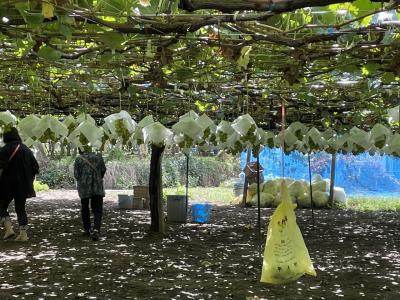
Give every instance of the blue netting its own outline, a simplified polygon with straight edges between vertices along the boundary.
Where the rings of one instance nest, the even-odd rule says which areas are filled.
[[[341,154],[337,154],[335,184],[335,186],[339,186],[344,188],[347,194],[369,194],[394,195],[400,192],[400,159],[389,155],[375,155],[371,156],[367,152],[359,155]],[[284,161],[285,177],[308,180],[308,157],[296,151],[284,156]],[[260,154],[260,162],[264,168],[264,176],[265,180],[272,178],[281,177],[282,173],[281,156],[281,149],[264,149]],[[331,155],[324,152],[311,154],[311,163],[312,175],[319,174],[324,178],[330,178]],[[241,167],[244,168],[246,157],[246,152],[241,153]],[[254,156],[251,160],[255,160]]]

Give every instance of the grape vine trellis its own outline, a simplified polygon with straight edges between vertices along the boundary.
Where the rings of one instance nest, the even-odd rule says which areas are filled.
[[[173,125],[180,116],[191,109],[206,113],[212,117],[231,121],[241,114],[249,111],[259,126],[270,130],[278,129],[280,105],[283,97],[287,103],[288,123],[299,121],[317,126],[320,130],[334,125],[336,130],[349,129],[356,124],[367,131],[376,123],[385,123],[385,110],[398,104],[400,65],[398,6],[400,1],[282,0],[233,1],[177,0],[42,0],[5,0],[0,3],[0,48],[1,52],[0,97],[1,107],[21,116],[36,112],[60,115],[79,112],[89,113],[97,119],[123,109],[138,119],[152,115],[165,125]]]

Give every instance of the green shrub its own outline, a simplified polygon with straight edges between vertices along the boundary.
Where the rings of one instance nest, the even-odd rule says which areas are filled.
[[[73,161],[70,159],[63,159],[59,160],[53,160],[49,161],[46,165],[40,165],[40,172],[37,177],[37,180],[43,183],[48,185],[52,189],[58,189],[62,188],[67,189],[75,188],[75,183],[73,175]]]
[[[192,186],[212,186],[217,187],[223,182],[233,177],[237,177],[240,172],[239,159],[234,159],[220,160],[214,157],[202,157],[192,156],[189,161],[189,184]],[[163,169],[164,173],[163,182],[165,187],[173,187],[179,182],[183,185],[186,181],[186,158],[183,157],[175,158],[168,158],[164,160]],[[168,171],[172,168],[174,173]]]
[[[124,156],[124,152],[118,151],[114,151],[107,157],[106,161],[107,171],[104,180],[104,185],[106,189],[130,189],[135,185],[148,185],[150,172],[150,160],[133,157],[128,155]],[[189,170],[189,184],[191,187],[198,186],[216,187],[225,181],[237,176],[240,172],[239,159],[226,159],[222,160],[215,157],[202,157],[194,156],[190,157]],[[75,182],[73,175],[73,167],[74,161],[71,157],[66,159],[53,160],[42,166],[38,178],[42,183],[46,184],[52,189],[62,188],[69,189],[76,189]],[[182,156],[164,157],[162,166],[163,174],[163,187],[175,187],[179,184],[186,185],[186,157]],[[121,159],[116,161],[115,157]]]
[[[49,190],[49,186],[46,184],[44,184],[39,181],[36,181],[35,179],[34,184],[34,190],[37,192],[47,191]]]

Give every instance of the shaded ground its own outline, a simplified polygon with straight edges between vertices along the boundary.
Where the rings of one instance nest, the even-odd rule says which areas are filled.
[[[115,197],[109,197],[105,203],[103,238],[98,243],[80,236],[80,206],[76,193],[68,191],[41,193],[38,198],[30,200],[28,205],[31,227],[29,232],[30,240],[27,244],[0,241],[0,299],[207,299],[334,299],[400,299],[400,222],[399,213],[364,213],[349,211],[315,211],[315,230],[312,230],[311,212],[307,210],[297,210],[298,222],[318,274],[317,278],[305,276],[296,282],[281,286],[259,284],[261,265],[257,250],[258,241],[255,228],[257,217],[256,209],[244,209],[228,206],[213,206],[211,223],[206,225],[192,224],[167,226],[167,232],[164,238],[146,233],[150,222],[148,211],[119,211]],[[262,208],[262,218],[263,230],[272,210]]]

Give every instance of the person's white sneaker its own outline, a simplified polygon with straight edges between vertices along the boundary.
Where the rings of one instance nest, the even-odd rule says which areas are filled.
[[[15,235],[15,232],[14,232],[11,220],[9,217],[5,217],[3,220],[3,224],[5,229],[5,232],[3,238],[5,240]]]
[[[25,242],[28,241],[27,230],[26,226],[22,226],[21,228],[20,226],[20,232],[18,236],[16,237],[15,241]]]

